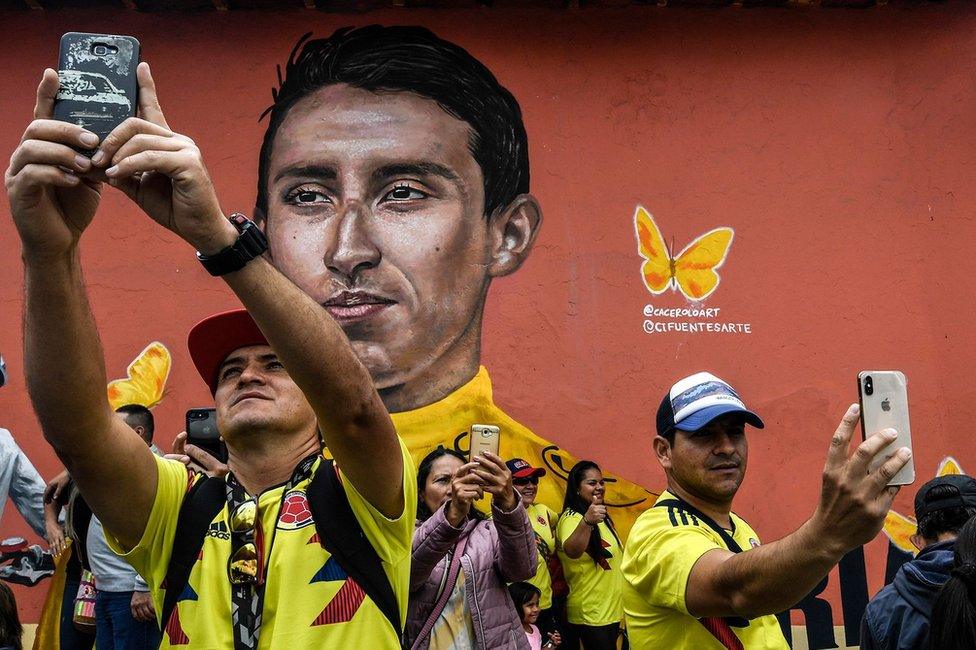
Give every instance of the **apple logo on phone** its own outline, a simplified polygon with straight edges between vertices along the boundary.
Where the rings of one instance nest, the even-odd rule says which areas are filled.
[[[886,398],[881,403],[881,407],[884,412],[890,411],[891,407],[890,404],[890,400]]]

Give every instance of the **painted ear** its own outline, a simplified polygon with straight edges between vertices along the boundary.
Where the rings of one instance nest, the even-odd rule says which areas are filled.
[[[529,194],[521,194],[505,207],[498,210],[489,218],[489,233],[491,245],[491,260],[488,271],[491,277],[500,277],[510,274],[517,270],[528,257],[542,222],[542,213],[537,199]]]

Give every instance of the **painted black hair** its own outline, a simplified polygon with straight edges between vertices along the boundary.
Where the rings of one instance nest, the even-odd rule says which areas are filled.
[[[962,528],[955,543],[953,568],[949,579],[942,587],[932,609],[929,632],[928,647],[932,650],[971,650],[976,647],[976,518],[971,518]]]
[[[572,467],[568,475],[566,492],[563,507],[564,511],[570,510],[584,516],[591,503],[580,495],[579,489],[587,471],[591,469],[601,471],[599,467],[594,461],[586,460],[581,460]],[[596,564],[606,556],[602,544],[602,539],[598,526],[592,526],[586,551]],[[611,533],[620,545],[620,541],[608,512],[605,522]]]
[[[422,459],[417,469],[417,492],[418,496],[417,517],[418,521],[426,521],[433,513],[427,506],[423,498],[424,489],[434,463],[440,458],[446,455],[454,456],[464,463],[468,462],[465,456],[458,451],[439,446]],[[473,506],[469,512],[469,518],[480,520],[486,519],[485,515]]]
[[[529,192],[529,168],[527,139],[520,108],[513,95],[500,84],[488,68],[461,47],[441,39],[424,27],[372,25],[358,28],[347,27],[336,30],[329,38],[308,40],[312,33],[305,34],[295,46],[282,73],[278,67],[279,87],[272,92],[275,103],[262,115],[271,114],[260,155],[255,217],[259,220],[267,219],[269,167],[276,133],[292,107],[304,97],[328,85],[345,84],[372,92],[408,92],[433,100],[450,115],[467,123],[470,127],[469,150],[483,173],[486,217],[507,205],[517,196]]]

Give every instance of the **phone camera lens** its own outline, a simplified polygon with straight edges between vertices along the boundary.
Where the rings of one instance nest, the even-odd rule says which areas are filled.
[[[104,45],[99,44],[93,47],[93,53],[97,56],[104,56],[108,54],[108,48]]]
[[[872,379],[869,375],[868,377],[866,377],[864,386],[865,390],[865,394],[869,396],[873,394],[873,383]]]

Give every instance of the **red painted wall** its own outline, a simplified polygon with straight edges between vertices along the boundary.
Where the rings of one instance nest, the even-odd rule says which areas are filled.
[[[322,36],[347,23],[423,24],[467,48],[490,67],[521,103],[530,140],[533,191],[542,202],[546,220],[531,258],[519,272],[494,284],[487,309],[484,362],[491,370],[498,404],[538,433],[656,490],[664,479],[649,450],[653,416],[661,395],[675,378],[706,368],[730,380],[766,419],[768,429],[751,435],[751,466],[735,506],[768,541],[789,532],[813,512],[829,436],[846,405],[856,399],[855,376],[860,369],[899,368],[909,376],[918,475],[928,479],[947,454],[976,469],[969,410],[976,396],[971,369],[976,358],[973,319],[976,163],[976,9],[961,3],[868,10],[688,10],[647,7],[566,11],[492,9],[383,11],[360,16],[307,11],[143,15],[124,11],[0,12],[6,44],[0,50],[0,151],[12,151],[29,119],[40,71],[56,63],[59,34],[68,30],[135,34],[152,66],[170,124],[198,141],[226,209],[249,211],[254,199],[257,155],[264,126],[256,118],[269,103],[275,68],[305,30]],[[118,195],[110,194],[83,245],[89,285],[111,377],[123,377],[127,363],[152,339],[163,341],[175,355],[168,395],[156,411],[159,442],[167,444],[182,427],[183,411],[210,400],[184,352],[184,334],[201,316],[236,305],[236,298],[203,271],[185,245],[153,225]],[[705,305],[721,309],[717,320],[751,324],[751,334],[644,333],[643,306],[683,307],[681,294],[650,295],[642,283],[632,220],[636,204],[645,205],[677,249],[713,227],[730,226],[736,234],[717,289]],[[10,429],[47,479],[61,468],[38,432],[24,387],[20,327],[22,291],[19,249],[5,200],[0,206],[0,347],[13,379],[0,393],[0,425]],[[881,586],[886,540],[868,547],[869,592]],[[26,622],[36,621],[44,587],[17,590]],[[6,507],[1,535],[29,534],[14,508]],[[912,488],[896,500],[896,509],[911,515]],[[828,592],[839,618],[835,579]]]

